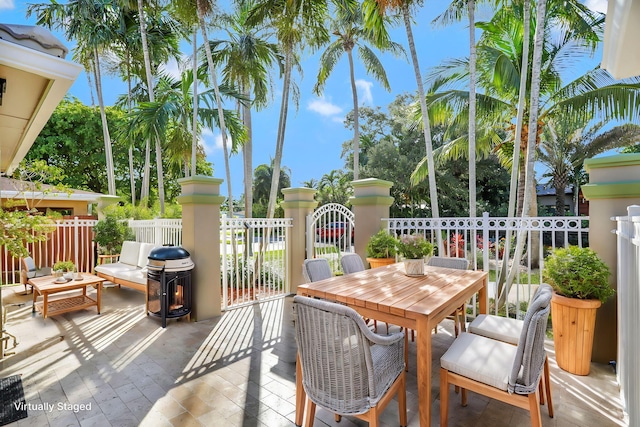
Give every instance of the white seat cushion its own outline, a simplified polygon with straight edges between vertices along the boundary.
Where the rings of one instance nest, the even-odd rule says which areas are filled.
[[[119,263],[113,263],[109,264],[104,264],[96,266],[94,270],[97,272],[112,276],[116,276],[124,272],[137,270],[137,267],[134,265]]]
[[[441,366],[449,371],[502,390],[506,391],[508,387],[508,382],[516,355],[517,347],[509,344],[469,333],[461,333],[454,341],[452,345],[441,358]]]
[[[487,315],[481,314],[474,321],[469,324],[468,329],[470,333],[476,334],[515,345],[518,344],[524,322],[521,320],[493,315]]]
[[[140,249],[140,243],[131,241],[124,241],[122,246],[119,261],[121,263],[137,266],[138,262],[139,255]]]
[[[136,283],[143,285],[146,285],[147,281],[147,275],[140,269],[135,269],[137,270],[125,271],[119,272],[117,276],[118,279],[124,280]]]
[[[140,246],[139,255],[137,263],[137,266],[141,268],[146,268],[146,267],[148,263],[148,258],[150,251],[156,247],[158,247],[156,245],[148,243],[141,243]]]

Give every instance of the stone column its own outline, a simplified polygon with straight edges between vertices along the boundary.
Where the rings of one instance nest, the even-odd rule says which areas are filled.
[[[288,270],[286,274],[289,284],[290,292],[296,294],[298,285],[305,283],[302,272],[303,263],[306,257],[306,217],[316,208],[317,202],[313,199],[317,190],[310,188],[287,188],[282,190],[284,197],[284,201],[282,204],[284,211],[284,218],[293,218],[293,226],[288,232],[286,244],[287,250],[287,266]]]
[[[108,206],[117,203],[122,199],[118,196],[110,195],[103,195],[98,198],[97,208],[97,212],[98,220],[104,219],[105,215],[104,211]]]
[[[220,261],[220,206],[226,198],[219,195],[219,188],[223,180],[211,177],[198,175],[177,180],[183,189],[177,200],[182,206],[182,245],[190,254],[195,264],[192,280],[193,286],[193,296],[192,318],[196,321],[204,320],[221,315],[221,284]]]
[[[640,203],[640,154],[622,154],[611,156],[585,160],[585,168],[589,175],[589,183],[581,187],[585,197],[589,202],[589,242],[590,246],[610,268],[612,274],[610,280],[612,287],[617,288],[617,248],[616,235],[611,232],[617,227],[610,219],[616,216],[626,216],[628,206]],[[603,304],[597,313],[592,360],[596,362],[605,363],[617,359],[617,327],[616,298],[611,298],[607,303]]]
[[[392,204],[394,200],[390,195],[390,189],[394,183],[388,181],[372,178],[353,181],[354,195],[350,200],[354,214],[355,230],[354,243],[356,251],[366,263],[366,246],[371,236],[386,225],[380,219],[389,217],[389,208]]]

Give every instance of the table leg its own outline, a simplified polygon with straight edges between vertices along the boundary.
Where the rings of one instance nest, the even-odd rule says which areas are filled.
[[[43,318],[47,319],[48,307],[48,293],[44,293],[43,296]]]
[[[303,421],[306,398],[302,384],[302,371],[299,354],[297,354],[296,361],[296,405],[295,422],[296,426],[302,426]]]
[[[98,314],[100,314],[101,308],[101,296],[102,286],[102,282],[99,282],[97,286],[97,310]]]
[[[33,301],[32,309],[32,313],[35,313],[36,309],[36,303],[38,292],[36,288],[32,285]]]
[[[417,339],[416,337],[417,353],[417,377],[420,425],[422,427],[429,427],[431,419],[431,375],[432,371],[431,352],[431,333],[429,323],[429,318],[422,316],[417,319],[416,323]]]
[[[484,280],[484,286],[478,291],[479,313],[482,314],[487,314],[488,312],[487,289],[488,291],[488,275]]]

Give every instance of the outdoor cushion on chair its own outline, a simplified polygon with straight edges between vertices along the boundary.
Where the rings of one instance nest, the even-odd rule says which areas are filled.
[[[45,276],[51,274],[51,268],[46,267],[39,269],[37,268],[34,260],[30,255],[22,259],[22,266],[20,274],[20,278],[21,284],[23,284],[25,288],[25,292],[27,291],[28,279]]]
[[[441,401],[440,426],[446,427],[448,422],[449,383],[462,388],[462,405],[466,407],[466,390],[468,389],[519,407],[529,410],[532,426],[541,426],[539,385],[546,359],[544,343],[552,293],[550,287],[541,287],[538,297],[534,299],[527,312],[523,324],[522,332],[517,346],[512,345],[481,336],[462,332],[441,358],[440,383],[440,397]]]

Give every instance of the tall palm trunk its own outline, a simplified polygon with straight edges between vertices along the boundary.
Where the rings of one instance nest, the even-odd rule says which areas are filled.
[[[198,18],[203,39],[204,46],[215,95],[220,129],[222,138],[225,163],[225,167],[227,183],[228,197],[228,205],[229,217],[232,218],[234,210],[229,160],[226,128],[221,97],[220,93],[210,45],[209,44],[205,22],[201,7],[201,0],[197,0]]]
[[[539,0],[537,4],[536,27],[532,65],[532,71],[530,95],[529,121],[525,173],[525,187],[523,203],[523,216],[529,216],[537,211],[537,207],[531,202],[535,200],[535,151],[537,140],[537,131],[541,77],[542,55],[544,40],[544,23],[546,12],[546,0]],[[520,230],[517,235],[516,251],[514,255],[513,265],[509,273],[508,284],[512,283],[519,265],[525,243],[526,230]],[[529,254],[537,256],[538,251],[536,249],[540,241],[534,242],[533,239],[529,246]],[[532,267],[538,262],[532,262]]]
[[[96,88],[103,131],[103,135],[105,147],[105,151],[108,186],[108,191],[111,196],[116,194],[115,184],[114,167],[112,152],[112,148],[106,115],[102,91],[101,75],[99,57],[97,49],[94,47],[94,53],[93,64]]]
[[[193,131],[192,139],[191,162],[191,176],[196,176],[197,147],[198,141],[197,142],[198,114],[198,95],[197,88],[198,84],[197,67],[197,30],[194,28],[193,41],[193,60],[192,64],[193,70],[193,110],[192,133]]]
[[[128,157],[130,173],[130,177],[131,199],[132,206],[135,206],[136,202],[136,197],[135,176],[134,172],[133,149],[133,143],[130,141],[128,149]],[[127,51],[126,58],[126,64],[127,86],[128,90],[127,95],[127,106],[128,114],[131,114],[132,108],[132,97],[131,74],[131,60],[130,56]]]
[[[272,176],[267,214],[267,218],[273,218],[275,213],[276,200],[279,183],[281,167],[284,139],[288,109],[288,105],[292,65],[292,56],[291,47],[286,47],[285,58],[283,86],[283,90],[278,130]]]
[[[531,5],[530,0],[524,0],[523,7],[523,40],[522,57],[520,75],[520,80],[515,133],[510,186],[510,192],[507,217],[514,217],[516,213],[516,209],[517,201],[523,199],[524,195],[519,198],[518,193],[520,188],[524,189],[524,173],[521,174],[520,161],[521,141],[524,118],[524,114],[526,107],[526,97],[529,63],[529,47],[530,25],[531,20],[530,15],[530,11]],[[508,257],[505,256],[501,267],[499,276],[497,280],[497,295],[507,295],[504,291],[504,284],[507,279],[508,267]],[[516,269],[511,269],[509,276],[509,287],[515,275]],[[507,230],[505,238],[507,242],[511,242],[511,231]],[[522,182],[518,181],[522,175]]]
[[[143,0],[137,0],[140,25],[140,29],[143,51],[145,69],[147,84],[149,99],[150,102],[154,102],[155,98],[153,82],[151,70],[151,64],[148,46],[147,37],[145,16],[143,6]],[[162,157],[162,150],[159,135],[154,135],[155,137],[157,177],[158,185],[158,192],[160,207],[160,214],[163,215],[165,210],[165,200],[163,172]]]
[[[468,0],[469,37],[470,49],[469,65],[470,71],[469,106],[469,216],[473,218],[477,216],[476,163],[476,67],[476,63],[475,20],[475,0]],[[474,234],[472,242],[477,241]]]
[[[354,180],[358,180],[359,174],[359,153],[360,149],[359,144],[359,117],[358,100],[356,82],[355,83],[354,65],[352,49],[348,49],[347,54],[349,62],[350,72],[350,77],[352,92],[354,115],[354,136],[353,141],[354,159],[353,168]]]
[[[253,182],[252,137],[252,118],[250,105],[242,104],[242,114],[243,122],[247,131],[247,140],[243,147],[244,186],[245,202],[245,217],[252,217],[253,195]],[[250,88],[247,86],[243,87],[243,94],[247,100],[250,96]]]
[[[407,2],[403,2],[401,8],[409,45],[418,91],[418,96],[420,104],[427,160],[430,197],[432,214],[432,218],[439,218],[439,212],[435,174],[435,167],[433,155],[432,141],[424,88],[413,36],[411,26],[409,6]],[[442,237],[440,233],[436,233],[438,254],[442,255],[444,249],[442,243]]]
[[[150,191],[150,142],[148,137],[145,141],[145,158],[143,172],[143,177],[141,187],[141,203],[144,203],[148,206],[149,195]]]

